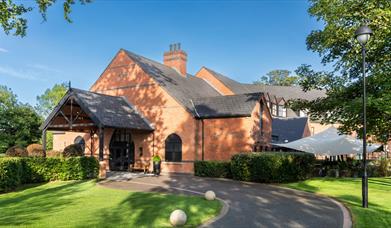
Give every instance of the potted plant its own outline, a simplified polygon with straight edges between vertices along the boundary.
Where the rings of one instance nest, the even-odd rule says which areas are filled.
[[[152,159],[153,163],[153,171],[155,175],[160,175],[161,167],[161,159],[159,155],[157,154],[155,154]]]

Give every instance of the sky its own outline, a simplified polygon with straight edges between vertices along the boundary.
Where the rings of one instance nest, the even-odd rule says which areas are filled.
[[[50,8],[47,13],[47,19],[45,23],[36,8],[26,15],[28,22],[27,36],[23,38],[7,35],[1,30],[0,35],[0,85],[6,85],[16,93],[20,101],[35,105],[36,97],[55,84],[71,81],[73,87],[87,90],[103,71],[120,48],[123,48],[156,61],[162,62],[163,52],[168,50],[170,44],[179,42],[188,55],[188,73],[195,74],[203,65],[241,82],[251,83],[273,69],[285,69],[293,71],[302,64],[310,64],[316,69],[322,69],[319,55],[307,50],[305,41],[308,34],[313,30],[320,29],[323,24],[307,14],[309,3],[303,0],[235,1],[130,1],[96,0],[92,3],[85,5],[75,5],[70,16],[73,22],[69,23],[64,20],[61,1]]]

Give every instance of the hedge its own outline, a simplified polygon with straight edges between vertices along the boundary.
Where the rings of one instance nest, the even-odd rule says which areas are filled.
[[[13,190],[22,184],[46,182],[56,180],[80,180],[97,178],[99,171],[99,162],[93,157],[73,157],[64,159],[60,158],[25,157],[21,158],[4,158],[0,159],[0,192],[5,192]]]
[[[271,183],[290,182],[307,179],[312,176],[315,161],[315,157],[310,154],[290,152],[259,152],[257,153],[243,153],[234,155],[231,160],[231,170],[233,179],[244,181],[248,181],[266,183]]]
[[[349,158],[344,161],[329,161],[325,160],[316,162],[316,169],[314,173],[316,176],[325,177],[323,176],[334,177],[360,177],[363,175],[362,162],[361,160],[356,160]],[[367,172],[368,177],[386,177],[391,175],[391,160],[383,158],[379,160],[368,161]]]
[[[229,161],[195,161],[194,166],[194,172],[196,176],[207,177],[228,178],[232,178],[231,170]]]

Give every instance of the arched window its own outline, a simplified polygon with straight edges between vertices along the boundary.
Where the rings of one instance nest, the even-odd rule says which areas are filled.
[[[165,141],[165,160],[167,161],[174,162],[178,162],[182,161],[182,141],[180,137],[176,134],[172,134],[168,136]]]
[[[78,136],[74,139],[74,144],[79,144],[81,147],[84,153],[85,149],[85,140],[82,138],[84,137]]]

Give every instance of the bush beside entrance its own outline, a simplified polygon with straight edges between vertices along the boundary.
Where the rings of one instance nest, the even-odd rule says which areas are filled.
[[[315,157],[310,154],[290,152],[289,153],[283,152],[261,152],[259,153],[246,153],[234,155],[231,160],[231,170],[233,179],[244,181],[249,181],[265,183],[273,183],[290,182],[307,179],[312,176],[315,161]]]
[[[5,192],[13,190],[22,184],[46,182],[56,180],[80,180],[97,178],[99,171],[99,162],[93,157],[73,157],[64,159],[60,158],[25,157],[21,158],[4,158],[0,159],[0,192]]]
[[[314,172],[315,157],[310,154],[290,152],[259,152],[255,153],[243,153],[234,155],[231,159],[231,161],[224,162],[210,161],[196,161],[194,164],[195,175],[198,176],[219,177],[232,178],[236,180],[266,183],[273,183],[290,182],[307,179],[307,178],[311,177]]]
[[[227,178],[232,178],[230,163],[230,161],[195,161],[194,166],[195,175],[197,176],[206,177]]]

